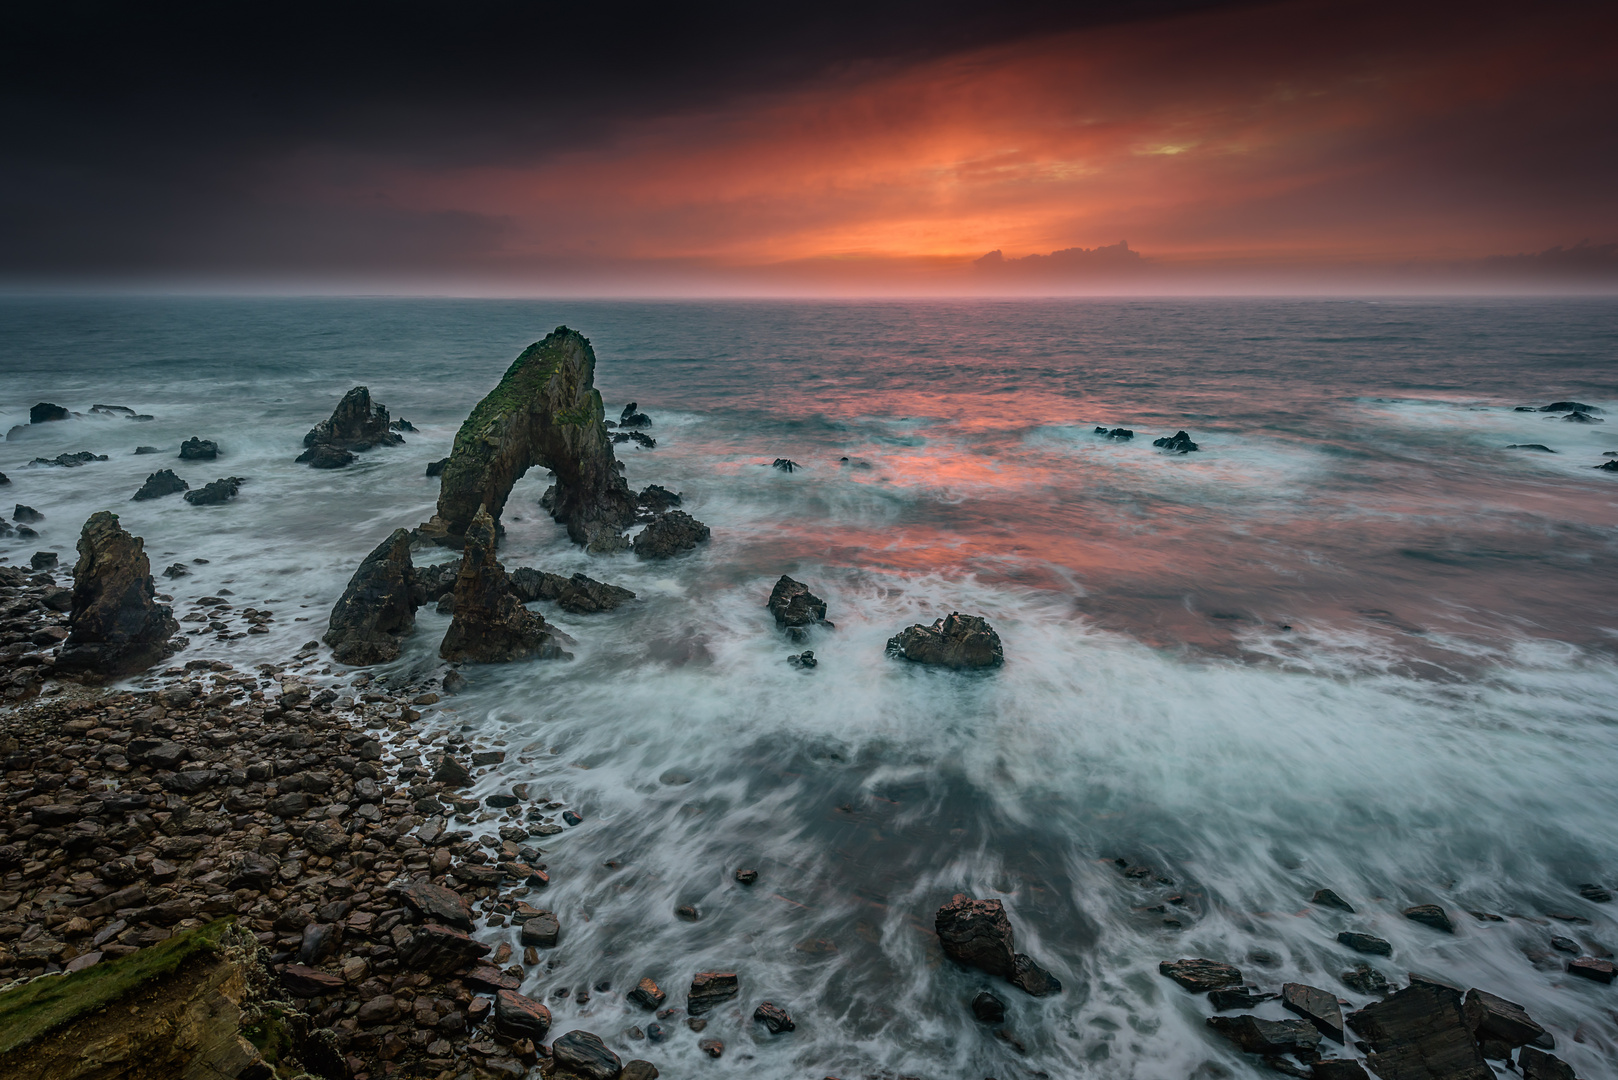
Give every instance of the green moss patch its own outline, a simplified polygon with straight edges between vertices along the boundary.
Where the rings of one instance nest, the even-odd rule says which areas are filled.
[[[110,1005],[152,979],[169,975],[194,956],[218,951],[220,934],[235,921],[232,917],[179,933],[159,944],[116,959],[104,961],[82,971],[63,976],[44,976],[0,995],[0,1055],[27,1044],[81,1016]]]

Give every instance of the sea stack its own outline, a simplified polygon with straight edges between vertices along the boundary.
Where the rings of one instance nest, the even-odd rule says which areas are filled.
[[[180,630],[170,608],[155,602],[155,586],[142,540],[120,527],[117,515],[101,510],[87,520],[79,540],[69,632],[56,663],[57,671],[101,678],[121,676],[144,670],[177,651],[171,640]]]
[[[463,557],[455,583],[453,619],[440,647],[440,656],[448,661],[499,662],[528,658],[549,659],[571,657],[560,646],[571,641],[522,605],[495,553],[495,523],[489,511],[480,507],[463,538]]]
[[[409,530],[397,529],[362,561],[331,613],[330,626],[322,640],[333,649],[333,659],[342,664],[360,665],[392,661],[400,655],[402,638],[414,628],[417,605],[415,574],[411,559]]]
[[[403,444],[403,438],[391,429],[388,409],[381,404],[373,402],[366,386],[356,386],[347,393],[328,419],[318,424],[305,435],[303,442],[306,449],[295,461],[319,468],[343,467],[354,460],[354,453],[375,447]]]

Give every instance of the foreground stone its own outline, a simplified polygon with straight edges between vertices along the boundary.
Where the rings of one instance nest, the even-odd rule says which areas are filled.
[[[1366,1064],[1384,1080],[1494,1080],[1493,1070],[1487,1065],[1468,1025],[1460,990],[1432,982],[1414,981],[1408,987],[1349,1016],[1348,1024],[1372,1048]]]
[[[956,962],[1006,979],[1033,996],[1040,997],[1060,992],[1062,984],[1029,957],[1015,952],[1013,931],[1000,900],[976,900],[961,894],[957,894],[935,913],[935,930],[945,955]]]
[[[1321,1035],[1310,1022],[1300,1020],[1272,1021],[1249,1015],[1233,1017],[1216,1016],[1206,1019],[1207,1026],[1236,1043],[1246,1052],[1269,1055],[1288,1053],[1309,1053],[1320,1043]]]
[[[341,467],[352,461],[354,452],[367,450],[377,446],[401,445],[405,440],[390,428],[388,409],[379,403],[373,403],[367,386],[357,386],[347,393],[328,419],[318,424],[305,435],[303,442],[307,449],[295,460],[319,468]]]
[[[1463,1009],[1468,1027],[1480,1043],[1498,1042],[1512,1048],[1530,1044],[1545,1049],[1553,1049],[1554,1041],[1548,1032],[1530,1017],[1522,1006],[1481,990],[1474,988],[1468,991],[1463,1002]]]
[[[513,990],[503,989],[495,995],[494,1014],[495,1031],[509,1039],[530,1038],[537,1042],[543,1040],[549,1032],[552,1020],[551,1015],[545,1006]]]
[[[1339,1043],[1344,1043],[1344,1024],[1340,1005],[1335,995],[1320,989],[1297,983],[1288,983],[1283,985],[1281,998],[1283,1007],[1311,1022],[1322,1035]]]
[[[599,1036],[586,1031],[575,1030],[558,1037],[551,1045],[552,1060],[560,1076],[575,1077],[579,1080],[617,1080],[622,1071],[621,1061],[605,1044]]]
[[[982,617],[952,613],[948,617],[937,620],[931,627],[915,624],[888,640],[887,653],[913,662],[961,670],[1000,667],[1004,660],[1002,646],[998,635]]]
[[[119,527],[117,515],[101,510],[88,519],[79,538],[69,633],[56,662],[57,671],[104,679],[141,671],[177,651],[172,639],[180,630],[170,608],[155,602],[155,586],[142,540]]]
[[[480,509],[463,538],[464,551],[454,590],[454,616],[438,652],[444,660],[485,663],[530,658],[544,659],[571,658],[561,647],[563,642],[572,643],[538,615],[526,609],[512,589],[508,575],[495,557],[495,523],[487,510]]]
[[[543,340],[530,346],[513,363],[494,390],[475,407],[457,434],[450,457],[443,470],[437,512],[420,530],[423,536],[447,546],[460,547],[480,510],[497,522],[515,483],[532,467],[549,468],[557,477],[549,508],[553,518],[565,525],[571,540],[595,551],[624,550],[621,532],[635,520],[636,500],[619,471],[606,425],[600,394],[592,387],[596,359],[588,340],[577,332],[560,326]]]
[[[331,613],[329,627],[322,640],[333,649],[333,659],[342,664],[361,665],[392,661],[400,657],[402,640],[414,629],[417,606],[415,575],[410,553],[410,532],[398,528],[362,561]]]

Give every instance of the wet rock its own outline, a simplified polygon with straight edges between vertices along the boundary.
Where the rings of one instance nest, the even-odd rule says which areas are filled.
[[[456,436],[450,459],[444,469],[436,515],[419,530],[424,537],[449,546],[460,546],[480,510],[498,520],[514,484],[530,467],[548,468],[557,476],[549,508],[553,518],[565,525],[572,541],[598,551],[622,550],[621,531],[635,521],[636,501],[619,471],[605,423],[600,396],[593,387],[595,357],[587,338],[560,326],[553,333],[524,351],[507,371],[498,386],[476,406]]]
[[[772,462],[772,469],[791,473],[803,466],[789,459],[778,458]]]
[[[1217,1012],[1222,1012],[1253,1008],[1266,1001],[1275,999],[1279,995],[1256,992],[1246,987],[1234,989],[1223,989],[1213,990],[1208,993],[1209,1001]]]
[[[1523,1080],[1577,1080],[1574,1070],[1570,1065],[1558,1058],[1533,1047],[1524,1046],[1519,1055],[1518,1066],[1522,1070]]]
[[[1618,460],[1606,461],[1592,468],[1602,471],[1618,472]]]
[[[414,629],[417,605],[414,572],[410,552],[410,532],[398,528],[362,561],[330,614],[329,628],[321,639],[332,648],[334,661],[352,665],[376,664],[398,659],[403,639]]]
[[[1198,451],[1200,447],[1191,440],[1187,432],[1182,430],[1171,436],[1163,437],[1153,441],[1153,446],[1161,448],[1171,453],[1177,453],[1181,454]]]
[[[312,968],[300,963],[287,965],[281,972],[281,980],[288,992],[298,997],[310,998],[334,993],[342,990],[345,984],[342,977]]]
[[[1321,906],[1332,908],[1350,913],[1355,913],[1355,908],[1342,898],[1330,888],[1323,888],[1316,891],[1311,898],[1311,902]]]
[[[1615,976],[1615,967],[1612,961],[1589,956],[1585,956],[1568,962],[1566,968],[1569,973],[1586,979],[1604,984],[1612,984]]]
[[[37,424],[71,419],[71,413],[67,409],[48,402],[40,402],[30,408],[30,424]]]
[[[1546,445],[1534,443],[1533,444],[1510,444],[1505,448],[1510,449],[1519,449],[1532,450],[1550,453],[1557,453]]]
[[[1595,417],[1583,412],[1571,412],[1562,417],[1563,422],[1571,422],[1581,424],[1590,424],[1605,423],[1602,419]]]
[[[561,647],[563,642],[572,643],[539,616],[525,608],[512,590],[508,576],[494,554],[496,538],[493,519],[487,510],[480,509],[467,529],[463,539],[463,556],[456,582],[454,616],[438,652],[444,660],[487,663],[529,658],[546,659],[571,658]]]
[[[1345,931],[1337,934],[1337,941],[1355,951],[1370,955],[1391,956],[1392,948],[1390,943],[1382,939],[1362,933]]]
[[[1523,1006],[1478,989],[1474,988],[1468,991],[1463,1001],[1463,1009],[1469,1029],[1480,1042],[1487,1040],[1503,1042],[1513,1047],[1531,1044],[1547,1049],[1554,1045],[1554,1039],[1527,1014]]]
[[[648,1010],[655,1010],[661,1007],[666,999],[666,994],[651,978],[647,977],[641,979],[634,990],[630,991],[627,997],[630,1001]]]
[[[1581,897],[1594,903],[1608,903],[1612,901],[1612,895],[1610,891],[1599,885],[1591,883],[1586,883],[1578,886],[1578,892]]]
[[[1602,409],[1586,404],[1573,401],[1559,401],[1537,408],[1538,412],[1546,413],[1569,412],[1595,413],[1599,414],[1604,413]]]
[[[454,757],[446,755],[434,773],[433,778],[436,782],[442,783],[453,787],[462,787],[469,786],[473,781],[472,775],[463,764]]]
[[[710,1057],[716,1059],[722,1056],[724,1049],[723,1041],[716,1038],[710,1037],[699,1040],[698,1048]]]
[[[1431,982],[1413,980],[1410,986],[1349,1016],[1348,1024],[1372,1049],[1366,1063],[1382,1080],[1493,1080],[1494,1074],[1485,1061],[1466,1022],[1461,993],[1454,988]]]
[[[187,482],[177,476],[172,470],[164,469],[150,475],[138,491],[132,497],[132,501],[142,501],[161,497],[167,495],[188,490],[189,486]]]
[[[37,523],[44,520],[44,515],[32,507],[22,504],[14,504],[13,521],[27,523]]]
[[[1283,1007],[1309,1021],[1325,1036],[1339,1043],[1344,1042],[1344,1033],[1342,1012],[1336,996],[1318,988],[1296,983],[1287,983],[1283,985],[1281,998]]]
[[[735,871],[734,877],[737,882],[743,885],[751,885],[756,883],[759,878],[759,871],[751,868],[743,868]]]
[[[161,452],[160,448],[148,446],[137,446],[134,451],[134,455],[143,455],[156,454]]]
[[[184,499],[189,503],[197,506],[222,504],[236,497],[245,478],[239,477],[224,477],[211,482],[196,490],[185,492]]]
[[[1402,911],[1406,918],[1442,931],[1448,933],[1454,933],[1454,924],[1444,910],[1439,905],[1426,904],[1413,906]]]
[[[55,458],[35,458],[30,464],[34,466],[51,466],[69,468],[76,468],[92,462],[109,460],[107,455],[97,455],[91,452],[85,451],[81,452],[60,454]]]
[[[402,901],[426,920],[443,923],[464,930],[470,930],[472,926],[472,914],[466,902],[453,890],[427,882],[408,882],[396,890]]]
[[[308,827],[302,837],[302,842],[318,855],[335,857],[349,850],[349,838],[341,828],[329,822],[318,822]]]
[[[638,403],[630,402],[622,411],[617,425],[622,428],[638,428],[651,426],[653,420],[646,414],[638,411]]]
[[[650,523],[634,539],[631,546],[638,557],[644,559],[667,559],[694,548],[710,538],[710,529],[681,510],[671,510],[653,517]]]
[[[805,584],[783,575],[774,586],[766,605],[780,627],[802,627],[824,622],[827,612],[826,602],[813,594]]]
[[[332,923],[312,923],[304,928],[297,957],[298,963],[312,966],[336,952],[341,942],[341,929]]]
[[[1243,977],[1239,969],[1231,965],[1206,959],[1197,958],[1160,962],[1159,972],[1189,991],[1199,993],[1241,986]]]
[[[1018,953],[1015,958],[1015,970],[1008,980],[1014,985],[1034,997],[1042,997],[1060,993],[1062,989],[1060,981],[1052,974],[1025,954]]]
[[[1109,429],[1104,426],[1097,426],[1093,429],[1095,434],[1118,440],[1131,440],[1134,436],[1134,430],[1118,427]]]
[[[787,1011],[766,1000],[758,1006],[753,1014],[753,1020],[764,1024],[771,1034],[779,1034],[783,1032],[795,1030],[795,1022]]]
[[[736,974],[723,972],[705,972],[694,975],[688,994],[687,1012],[694,1016],[699,1016],[728,1001],[739,996],[739,982]]]
[[[497,1033],[508,1039],[530,1038],[538,1042],[543,1040],[549,1032],[552,1020],[549,1010],[542,1004],[512,990],[504,989],[496,992],[493,1010],[494,1026]]]
[[[914,624],[889,640],[886,647],[888,654],[913,662],[956,669],[980,669],[998,667],[1003,664],[1003,649],[997,634],[982,617],[954,613],[928,627]]]
[[[58,671],[107,678],[141,671],[172,654],[176,648],[170,641],[180,630],[170,608],[155,602],[155,587],[142,540],[122,529],[115,514],[101,510],[89,517],[80,536],[68,636],[55,663]]]
[[[404,440],[390,428],[389,413],[385,406],[373,402],[367,387],[358,385],[347,393],[328,419],[318,424],[305,435],[303,443],[307,449],[295,460],[321,467],[336,467],[317,463],[316,459],[321,452],[347,454],[349,461],[353,460],[351,452],[368,450],[374,447],[402,444]]]
[[[807,650],[803,653],[788,655],[787,662],[793,667],[806,670],[818,667],[818,661],[813,652]]]
[[[213,460],[218,457],[219,449],[216,442],[195,437],[182,442],[178,456],[182,460]]]
[[[1371,1080],[1359,1061],[1351,1059],[1322,1059],[1312,1063],[1309,1075],[1312,1080]]]
[[[575,1029],[559,1037],[551,1045],[552,1058],[556,1067],[583,1080],[618,1080],[622,1071],[621,1061],[596,1034]]]
[[[1270,1021],[1249,1014],[1235,1017],[1216,1016],[1206,1019],[1207,1026],[1234,1042],[1246,1052],[1260,1054],[1306,1053],[1314,1050],[1321,1040],[1321,1035],[1311,1023],[1302,1020]]]
[[[978,1021],[991,1024],[999,1024],[1004,1022],[1006,1015],[1006,1002],[990,991],[981,991],[973,999],[971,1003],[972,1012]]]
[[[491,950],[490,946],[472,939],[466,933],[433,924],[428,924],[417,928],[409,939],[399,948],[398,959],[406,968],[441,977],[449,974],[488,954]]]
[[[651,517],[677,507],[682,504],[682,496],[659,485],[653,483],[641,491],[636,498],[638,507],[644,512],[647,521]]]
[[[326,445],[321,445],[308,448],[296,458],[295,462],[306,464],[315,469],[333,469],[344,468],[357,460],[357,456],[352,452],[341,447]]]
[[[56,552],[44,551],[38,551],[31,556],[29,562],[30,567],[36,571],[43,571],[54,569],[59,564],[59,557]]]
[[[614,610],[624,602],[636,598],[636,594],[630,590],[595,580],[582,573],[576,573],[569,577],[526,568],[519,568],[511,573],[512,588],[523,602],[554,601],[564,610],[576,614],[590,614]]]
[[[1359,964],[1354,969],[1342,973],[1340,977],[1344,983],[1360,993],[1368,995],[1381,995],[1387,993],[1389,986],[1388,980],[1380,972],[1366,964]]]
[[[619,1075],[619,1080],[657,1080],[660,1074],[655,1065],[640,1059],[628,1061]]]
[[[945,955],[956,962],[994,975],[1008,978],[1016,972],[1014,933],[1000,900],[978,900],[957,894],[935,914],[935,929]]]
[[[646,449],[656,449],[656,439],[640,431],[620,431],[612,434],[611,438],[614,444],[621,444],[633,442]]]
[[[676,917],[683,921],[692,922],[700,921],[700,914],[697,908],[693,905],[680,905],[675,910]]]
[[[441,476],[450,459],[446,457],[429,463],[426,467],[425,474],[428,478]]]
[[[582,823],[583,819],[579,814],[572,810],[565,810],[562,814],[562,819],[567,826],[574,827]]]
[[[556,946],[559,940],[560,928],[559,920],[553,912],[543,911],[523,923],[520,933],[520,942],[524,947],[551,948]]]

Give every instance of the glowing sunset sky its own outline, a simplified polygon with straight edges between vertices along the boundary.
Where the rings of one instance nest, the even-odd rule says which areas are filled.
[[[1618,231],[1618,27],[1610,5],[1450,5],[1113,3],[979,12],[964,5],[830,8],[802,17],[718,6],[697,17],[565,13],[512,5],[346,7],[347,19],[292,9],[254,28],[194,22],[183,6],[134,24],[92,4],[82,19],[17,26],[3,105],[19,136],[4,165],[3,270],[11,280],[288,280],[597,292],[1126,288],[1217,282],[1452,281],[1490,270],[1512,280],[1559,262],[1480,264],[1482,258],[1592,243],[1568,268],[1612,280]],[[1122,242],[1146,258],[1066,268],[1021,256]],[[63,69],[51,62],[72,51],[99,62]],[[996,248],[1008,259],[995,271],[972,262]]]

